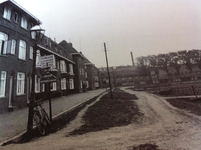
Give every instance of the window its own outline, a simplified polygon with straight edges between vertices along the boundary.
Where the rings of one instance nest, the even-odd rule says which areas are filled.
[[[17,24],[18,18],[18,14],[16,12],[14,15],[14,20]]]
[[[82,67],[82,75],[86,75],[84,73],[84,69]]]
[[[16,44],[16,40],[12,39],[11,48],[11,54],[15,54]]]
[[[80,88],[82,88],[82,80],[80,80]]]
[[[60,63],[60,70],[66,72],[66,64],[64,60],[61,60]]]
[[[73,74],[73,66],[74,65],[70,64],[69,65],[70,72],[68,73]]]
[[[66,90],[66,78],[62,78],[61,81],[61,90]]]
[[[85,72],[85,78],[87,78],[87,72]]]
[[[27,29],[27,21],[23,16],[21,19],[21,27],[25,29]]]
[[[70,89],[74,89],[74,80],[73,79],[69,79],[69,81]]]
[[[57,88],[56,87],[57,83],[56,85],[56,82],[53,82],[51,85],[51,91],[56,91]]]
[[[38,93],[40,92],[40,78],[39,77],[35,75],[35,92]]]
[[[33,47],[30,46],[29,57],[31,59],[33,59]]]
[[[4,71],[2,71],[0,75],[0,97],[5,97],[5,93],[6,83],[6,72]]]
[[[5,54],[6,54],[7,49],[7,45],[8,35],[4,33],[0,32],[0,55]]]
[[[79,68],[80,76],[82,74],[82,70],[83,69]]]
[[[6,7],[5,6],[4,11],[3,17],[6,19],[10,20],[11,16],[11,9],[10,9]]]
[[[44,92],[45,90],[45,84],[40,85],[42,86],[42,87],[41,91]]]
[[[18,73],[17,76],[17,95],[25,94],[24,93],[25,79],[25,73]]]
[[[89,84],[87,80],[86,83],[86,88],[89,88]]]
[[[25,60],[26,58],[26,42],[22,40],[20,40],[19,47],[19,59]]]
[[[57,69],[60,69],[60,63],[61,62],[57,61]]]

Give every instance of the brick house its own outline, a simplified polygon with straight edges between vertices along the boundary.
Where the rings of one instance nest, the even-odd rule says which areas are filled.
[[[15,2],[7,0],[0,4],[0,112],[11,110],[15,107],[20,108],[27,105],[29,95],[30,87],[29,82],[31,75],[33,63],[33,44],[30,37],[30,31],[29,33],[30,28],[36,25],[40,25],[41,21],[35,17]]]
[[[85,71],[85,61],[86,61],[85,57],[82,53],[77,51],[73,46],[72,43],[67,43],[64,39],[63,41],[59,43],[59,45],[68,51],[72,56],[73,62],[75,62],[75,66],[73,67],[74,75],[75,73],[74,80],[75,78],[74,83],[75,87],[74,88],[74,92],[77,93],[77,92],[79,93],[86,92],[87,88],[86,87],[87,82],[86,84]]]

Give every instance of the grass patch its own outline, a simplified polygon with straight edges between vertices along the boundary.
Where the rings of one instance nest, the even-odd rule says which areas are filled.
[[[196,115],[201,116],[201,98],[193,98],[195,99],[189,98],[174,98],[170,99],[166,99],[167,103],[168,102],[175,107],[188,111],[191,113],[195,114]]]
[[[80,127],[81,128],[75,130],[68,135],[77,135],[84,134],[90,132],[94,132],[103,130],[108,129],[112,127],[123,126],[130,124],[132,122],[136,121],[138,117],[142,115],[139,110],[137,106],[133,100],[137,100],[138,98],[134,95],[125,92],[120,90],[116,90],[114,91],[113,92],[113,96],[114,98],[113,101],[110,97],[110,93],[107,94],[101,97],[100,101],[99,101],[92,106],[88,108],[88,109],[83,117],[84,122],[86,123]]]

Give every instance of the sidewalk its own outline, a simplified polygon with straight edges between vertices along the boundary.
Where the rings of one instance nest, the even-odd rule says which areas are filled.
[[[22,109],[11,112],[10,112],[4,114],[0,114],[0,143],[13,137],[25,131],[26,131],[27,126],[28,112],[28,107]],[[52,115],[53,117],[73,107],[90,99],[104,92],[106,90],[104,89],[97,89],[99,90],[90,91],[83,93],[74,94],[57,98],[52,99]],[[49,102],[47,101],[46,100],[43,104],[43,106],[48,113],[49,111]]]

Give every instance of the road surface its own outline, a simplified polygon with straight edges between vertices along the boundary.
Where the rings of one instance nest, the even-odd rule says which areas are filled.
[[[174,150],[201,150],[201,117],[197,116],[176,108],[172,106],[161,97],[150,94],[143,92],[139,92],[128,90],[124,88],[125,91],[135,95],[140,99],[135,101],[144,115],[138,118],[138,123],[132,123],[127,126],[117,127],[97,132],[88,133],[83,135],[66,137],[68,130],[68,126],[54,134],[44,137],[38,139],[29,143],[13,145],[9,145],[5,147],[2,147],[2,149],[16,150],[25,149],[40,149],[47,150],[62,149],[69,150],[67,149],[84,150],[82,149],[91,150],[98,150],[103,149],[112,150],[117,149],[121,150],[124,149],[128,149],[134,145],[136,145],[148,143],[152,143],[158,145],[159,149]],[[82,111],[83,114],[79,114],[76,119],[81,118],[85,111]]]

